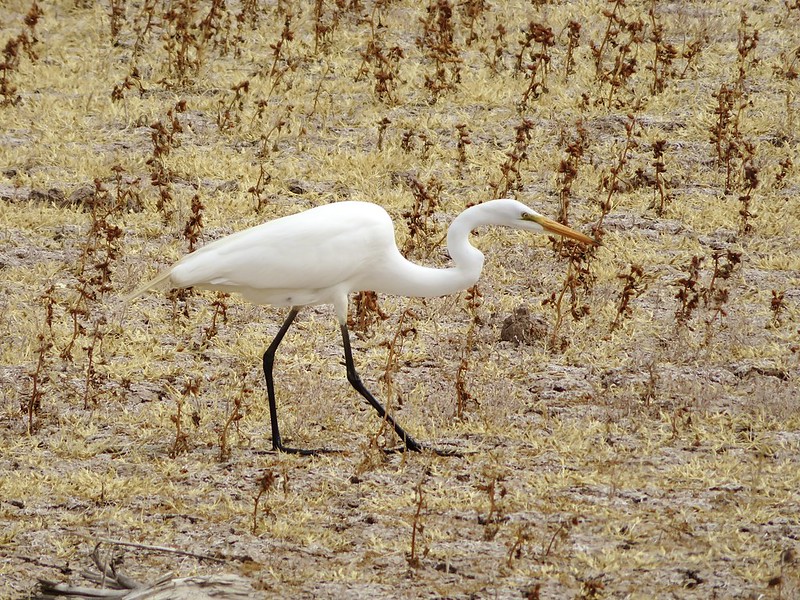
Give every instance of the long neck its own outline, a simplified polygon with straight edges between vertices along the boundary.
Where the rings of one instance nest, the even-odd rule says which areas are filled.
[[[482,224],[471,207],[459,215],[451,224],[448,230],[447,241],[448,252],[456,266],[440,269],[421,266],[407,260],[398,253],[392,264],[387,266],[385,273],[387,277],[382,283],[380,292],[409,296],[428,297],[443,296],[467,289],[477,281],[480,275],[484,260],[483,254],[469,243],[469,236],[472,230]]]

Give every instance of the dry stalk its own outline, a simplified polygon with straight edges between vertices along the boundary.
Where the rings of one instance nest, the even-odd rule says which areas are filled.
[[[169,222],[175,212],[172,191],[173,172],[167,165],[166,161],[172,150],[180,146],[178,135],[183,132],[183,128],[177,116],[188,109],[186,101],[182,100],[167,111],[166,125],[159,120],[150,125],[153,147],[152,154],[146,162],[150,170],[151,183],[158,191],[159,195],[156,205],[157,209],[161,214],[165,224]]]
[[[213,301],[212,300],[213,311],[210,324],[202,330],[202,336],[198,344],[199,349],[207,347],[210,342],[218,333],[218,324],[221,318],[223,323],[227,323],[227,305],[226,301],[229,296],[227,293],[217,292]]]
[[[385,397],[390,400],[394,397],[394,375],[399,369],[398,361],[402,351],[403,345],[407,339],[416,337],[417,331],[415,327],[406,323],[407,319],[413,322],[418,317],[410,308],[406,308],[399,317],[397,326],[391,339],[381,343],[380,346],[387,348],[387,356],[384,371],[380,378],[385,388]]]
[[[624,281],[623,290],[621,290],[615,318],[610,327],[610,331],[614,331],[621,324],[623,319],[630,315],[631,310],[630,303],[633,299],[642,295],[647,290],[647,285],[644,280],[645,279],[643,267],[631,263],[628,274],[622,273],[616,276]]]
[[[658,216],[663,216],[667,205],[671,199],[671,196],[667,190],[664,175],[666,168],[663,160],[664,150],[666,144],[666,140],[658,140],[652,143],[654,175],[653,182],[654,194],[658,194],[649,207],[654,208]]]
[[[476,484],[477,489],[486,493],[489,501],[489,510],[486,516],[479,515],[478,519],[478,523],[484,526],[484,540],[489,541],[495,538],[499,530],[500,523],[506,520],[502,503],[503,498],[506,496],[507,492],[504,482],[506,478],[506,473],[494,466],[488,466],[483,469],[482,475],[485,480],[484,483]]]
[[[657,0],[652,0],[648,13],[651,26],[649,40],[654,44],[653,60],[652,65],[647,68],[653,72],[653,81],[650,88],[653,95],[658,94],[666,89],[668,79],[675,77],[676,73],[673,64],[678,52],[674,45],[665,40],[664,26],[656,14]]]
[[[515,141],[513,147],[506,152],[506,159],[500,166],[501,175],[499,180],[491,185],[493,198],[503,198],[513,189],[522,189],[522,178],[519,170],[521,163],[528,160],[528,145],[531,140],[534,124],[532,120],[526,117],[515,128]]]
[[[399,77],[400,61],[404,56],[402,48],[398,46],[387,48],[382,39],[376,37],[376,31],[373,26],[373,34],[367,45],[366,49],[361,53],[362,63],[355,78],[358,82],[369,70],[370,64],[375,82],[374,91],[379,101],[392,107],[400,102],[397,92],[398,87],[401,82]]]
[[[61,352],[61,359],[72,361],[75,344],[81,337],[87,341],[82,348],[86,353],[87,362],[84,374],[84,407],[88,406],[93,399],[93,392],[97,384],[96,359],[95,353],[101,349],[106,321],[102,308],[105,295],[112,290],[111,278],[115,261],[119,256],[121,240],[123,232],[113,221],[119,218],[124,207],[116,201],[120,197],[119,188],[117,196],[113,198],[100,179],[96,179],[94,193],[88,199],[91,211],[91,222],[83,247],[76,274],[75,297],[68,310],[72,323],[71,337]]]
[[[460,179],[463,175],[463,170],[467,162],[467,147],[473,143],[470,137],[469,131],[466,124],[461,123],[456,125],[456,127],[458,134],[457,144],[458,160],[458,175]]]
[[[770,310],[772,314],[772,317],[768,327],[778,327],[782,324],[781,317],[783,313],[787,308],[785,300],[785,291],[777,292],[779,291],[773,289],[771,292]]]
[[[453,8],[449,0],[430,0],[426,12],[425,18],[421,19],[423,30],[422,36],[416,39],[417,46],[423,50],[426,56],[433,64],[433,74],[425,74],[425,87],[430,93],[430,103],[434,105],[443,94],[455,90],[461,79],[460,73],[462,60],[459,55],[459,51],[455,44],[455,31],[453,19]]]
[[[566,144],[565,155],[561,160],[558,167],[559,209],[557,220],[562,223],[568,223],[569,208],[572,192],[572,186],[577,178],[580,165],[586,148],[587,132],[581,119],[576,122],[575,128],[576,134],[572,140],[566,141],[566,134],[561,134]]]
[[[570,20],[567,26],[567,33],[568,41],[565,60],[564,75],[564,81],[568,80],[570,75],[574,74],[575,70],[575,61],[574,54],[579,45],[580,41],[581,24],[578,21]]]
[[[190,449],[189,438],[188,434],[183,426],[183,410],[186,399],[190,396],[196,397],[200,389],[200,379],[195,377],[189,377],[185,381],[180,393],[175,395],[176,411],[170,418],[175,427],[175,436],[172,447],[169,453],[170,458],[174,458]],[[192,414],[192,419],[196,426],[199,424],[199,416],[196,412]]]
[[[37,334],[36,365],[30,374],[31,382],[31,393],[26,404],[22,408],[26,411],[28,423],[27,428],[28,434],[32,434],[34,430],[34,417],[41,410],[44,393],[44,388],[50,381],[48,362],[50,352],[55,344],[52,327],[54,311],[56,300],[54,296],[55,286],[51,283],[39,297],[45,312],[45,328]]]
[[[348,329],[355,334],[357,338],[362,340],[371,337],[370,329],[378,322],[388,319],[389,315],[384,312],[380,307],[378,303],[378,297],[376,293],[371,291],[363,291],[357,293],[353,300],[354,309],[352,314],[348,316]]]
[[[424,488],[424,484],[427,478],[427,471],[423,470],[423,473],[414,488],[415,496],[415,511],[412,520],[412,532],[410,548],[410,552],[406,562],[413,568],[418,568],[421,566],[418,546],[420,545],[420,538],[423,536],[425,527],[422,521],[422,514],[426,506]],[[422,557],[427,555],[429,550],[427,547],[422,549]]]
[[[433,219],[433,215],[440,205],[440,196],[443,186],[435,176],[431,176],[425,184],[414,176],[409,176],[405,180],[414,197],[414,204],[410,210],[406,211],[402,215],[408,227],[408,234],[402,250],[406,256],[413,255],[422,258],[427,258],[440,243],[440,229]]]
[[[232,408],[229,411],[219,435],[219,444],[220,448],[218,458],[219,461],[226,461],[230,458],[231,452],[229,442],[229,432],[231,428],[235,426],[238,434],[239,430],[239,423],[244,416],[243,411],[244,400],[253,392],[252,388],[247,384],[246,375],[242,373],[241,377],[241,385],[238,393],[234,399]]]
[[[15,104],[19,101],[20,97],[17,93],[17,88],[12,81],[13,75],[19,67],[23,52],[32,63],[39,59],[33,47],[38,41],[35,30],[39,20],[44,14],[35,0],[34,0],[24,19],[25,28],[16,36],[7,41],[2,53],[2,62],[0,62],[0,107]]]
[[[469,325],[466,332],[464,345],[462,346],[461,357],[455,380],[456,396],[457,401],[456,408],[456,418],[462,421],[465,417],[467,407],[470,402],[476,402],[467,389],[466,378],[469,367],[469,357],[475,344],[476,332],[481,322],[478,310],[482,303],[482,295],[476,283],[466,291],[467,312],[469,316]]]
[[[377,147],[379,151],[383,150],[383,143],[384,137],[387,127],[391,124],[391,120],[384,116],[378,124],[378,128]]]
[[[218,102],[218,106],[216,123],[220,131],[226,131],[231,130],[238,126],[241,122],[246,98],[249,92],[250,80],[244,80],[231,87],[232,97],[228,100],[221,96]]]
[[[520,112],[526,112],[530,100],[536,100],[543,94],[548,92],[547,79],[551,59],[550,49],[555,46],[555,35],[550,27],[531,21],[520,43],[520,48],[516,56],[515,67],[518,73],[526,72],[528,79],[528,84],[517,107]],[[522,63],[529,52],[530,62]],[[531,47],[534,43],[538,44],[538,50]]]
[[[264,186],[268,185],[272,180],[272,176],[266,171],[264,162],[259,162],[259,175],[257,179],[256,184],[247,189],[248,193],[251,194],[255,202],[255,209],[257,213],[260,213],[263,207],[267,205],[269,201],[269,196],[266,192]]]
[[[258,488],[254,500],[254,504],[252,520],[252,528],[251,533],[256,536],[257,530],[259,507],[262,497],[272,489],[277,479],[277,477],[274,472],[268,470],[264,470],[263,475],[257,480]],[[270,508],[266,507],[264,511],[265,515],[269,515],[273,513]]]

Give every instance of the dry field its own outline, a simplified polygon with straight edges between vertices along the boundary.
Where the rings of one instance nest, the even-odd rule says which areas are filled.
[[[700,1],[344,0],[202,0],[1,0],[0,5],[0,550],[0,598],[27,598],[40,578],[81,584],[93,547],[120,555],[121,571],[146,582],[163,575],[230,573],[243,576],[266,598],[798,598],[800,594],[800,6],[795,0]],[[430,265],[447,265],[443,236],[450,220],[469,204],[510,195],[603,241],[594,251],[519,232],[489,228],[472,237],[487,259],[477,292],[426,301],[384,296],[352,305],[355,357],[363,379],[419,440],[462,456],[386,452],[398,442],[346,383],[336,322],[329,306],[306,309],[280,349],[276,369],[282,432],[290,445],[342,450],[312,458],[272,453],[260,356],[287,312],[209,293],[151,294],[125,305],[123,295],[192,248],[247,226],[329,202],[356,198],[381,203],[395,219],[398,244],[411,259]]]

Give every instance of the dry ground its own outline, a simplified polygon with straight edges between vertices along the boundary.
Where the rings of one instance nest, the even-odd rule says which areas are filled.
[[[798,371],[800,204],[798,165],[800,8],[796,2],[466,2],[429,11],[425,1],[302,2],[188,3],[144,0],[40,2],[41,16],[33,25],[28,0],[0,2],[0,43],[5,47],[0,114],[0,597],[27,598],[39,578],[78,582],[98,539],[157,545],[224,559],[224,563],[122,546],[124,571],[149,581],[164,573],[244,573],[266,597],[587,598],[791,598],[800,595],[800,401]],[[603,237],[604,246],[572,268],[547,239],[500,230],[480,231],[473,242],[488,255],[477,309],[464,295],[427,301],[380,297],[387,319],[374,322],[354,345],[363,378],[421,441],[464,452],[464,457],[387,454],[380,449],[396,443],[346,384],[333,315],[327,306],[306,310],[279,353],[277,370],[282,429],[292,445],[342,448],[343,452],[313,458],[272,454],[259,356],[285,313],[227,298],[215,322],[212,293],[174,300],[155,293],[124,307],[123,294],[187,251],[192,196],[203,204],[198,244],[259,222],[339,199],[373,200],[393,213],[399,242],[423,263],[446,265],[441,238],[449,220],[466,206],[498,194],[511,195],[554,217],[567,199],[570,225]],[[504,320],[521,307],[545,327],[518,344],[501,339]],[[414,180],[434,203],[424,231],[410,237]],[[619,313],[631,265],[642,267],[626,311]],[[663,173],[656,172],[653,144],[664,139]],[[570,66],[569,22],[581,25]],[[524,50],[530,21],[543,26]],[[560,323],[551,296],[564,291]],[[659,181],[668,202],[660,211]]]

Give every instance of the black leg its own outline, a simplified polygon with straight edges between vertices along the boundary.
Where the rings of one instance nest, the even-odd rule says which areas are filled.
[[[313,454],[315,451],[304,450],[285,447],[282,442],[279,430],[273,376],[273,371],[274,359],[276,351],[283,338],[299,312],[299,308],[293,307],[280,329],[263,356],[263,367],[268,393],[273,449],[279,451],[290,453],[307,454]]]
[[[348,380],[355,390],[361,394],[378,413],[380,417],[384,419],[392,426],[394,430],[403,442],[408,450],[419,452],[423,447],[409,435],[405,431],[384,408],[381,404],[364,386],[355,368],[353,360],[349,334],[346,324],[340,324],[343,340],[345,359]]]

